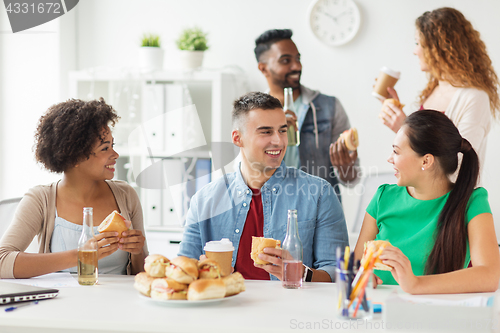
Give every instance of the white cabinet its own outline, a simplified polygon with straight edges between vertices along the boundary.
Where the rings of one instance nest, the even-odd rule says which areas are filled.
[[[143,208],[146,230],[151,231],[182,230],[182,224],[186,214],[191,196],[204,185],[222,175],[221,165],[226,173],[233,171],[232,154],[227,154],[219,147],[231,148],[231,118],[232,102],[239,96],[248,91],[245,76],[240,73],[232,73],[219,71],[163,72],[143,74],[137,72],[105,70],[86,70],[70,72],[70,92],[72,97],[86,100],[103,97],[107,103],[113,106],[121,118],[114,128],[115,149],[120,155],[117,165],[116,178],[126,180],[139,192]]]

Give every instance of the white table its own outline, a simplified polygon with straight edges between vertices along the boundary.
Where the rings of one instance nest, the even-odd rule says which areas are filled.
[[[336,331],[340,328],[359,331],[374,332],[380,325],[369,328],[362,326],[350,326],[349,322],[338,320],[335,315],[336,293],[335,284],[319,283],[307,283],[302,290],[289,290],[282,288],[280,282],[262,281],[246,281],[247,290],[239,295],[220,302],[194,306],[168,306],[156,303],[142,296],[134,289],[132,276],[124,276],[100,275],[98,286],[69,288],[61,288],[59,296],[54,299],[41,301],[38,305],[26,307],[7,313],[0,307],[0,332],[111,332],[237,332],[264,332],[307,331],[307,325],[319,324],[322,331]],[[371,298],[378,302],[383,302],[396,287],[382,286],[372,291]],[[381,323],[381,318],[375,317],[372,323]]]

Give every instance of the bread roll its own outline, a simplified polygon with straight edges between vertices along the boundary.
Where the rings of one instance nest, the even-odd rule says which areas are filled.
[[[258,256],[260,253],[264,253],[263,249],[267,247],[276,248],[280,248],[281,244],[280,240],[276,240],[271,238],[258,237],[252,236],[252,242],[251,257],[254,261],[255,263],[265,265],[270,263],[266,261],[259,259]]]
[[[142,294],[149,297],[151,296],[151,284],[156,279],[150,276],[145,272],[141,272],[136,275],[134,279],[134,288],[140,292]]]
[[[190,284],[188,290],[187,294],[187,298],[189,301],[198,300],[215,299],[224,297],[226,292],[225,285],[222,279],[200,279]]]
[[[99,225],[98,230],[99,233],[108,232],[118,232],[119,236],[123,232],[129,230],[129,227],[125,221],[125,218],[115,210],[105,218],[101,224]]]
[[[153,254],[148,256],[145,258],[145,263],[144,268],[147,274],[148,273],[150,276],[155,277],[165,277],[165,270],[166,268],[169,264],[170,260],[167,258],[161,255],[157,254]]]
[[[181,256],[175,258],[170,261],[170,265],[166,267],[165,273],[167,277],[171,278],[180,283],[189,284],[197,279],[199,275],[198,267],[197,263],[199,262],[195,259]]]
[[[152,282],[151,289],[151,298],[157,299],[170,300],[187,300],[187,285],[179,283],[171,279],[165,278],[157,278]]]
[[[226,290],[225,297],[235,295],[246,290],[245,285],[245,280],[241,274],[242,273],[236,272],[232,274],[223,278],[222,279],[225,285]]]
[[[342,139],[346,146],[348,150],[355,151],[359,145],[358,133],[356,128],[352,128],[343,132],[340,137]]]
[[[392,98],[388,98],[384,100],[382,108],[383,110],[384,106],[385,106],[390,103],[395,104],[393,105],[397,107],[401,109],[406,105],[399,103],[401,102],[397,100]]]
[[[215,261],[211,259],[206,259],[199,262],[198,261],[199,278],[202,279],[211,279],[220,278],[221,276],[221,270],[219,264]]]
[[[379,251],[382,247],[385,248],[393,246],[389,243],[391,242],[380,240],[376,240],[378,241],[369,241],[364,244],[364,252],[363,257],[361,261],[362,266],[366,260],[369,254],[369,248],[371,253],[375,253]],[[393,267],[382,263],[382,261],[378,256],[375,260],[375,261],[373,269],[378,270],[392,271]]]

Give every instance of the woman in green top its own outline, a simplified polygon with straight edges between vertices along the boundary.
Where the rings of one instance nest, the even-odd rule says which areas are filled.
[[[399,284],[404,291],[414,294],[442,293],[489,292],[497,290],[500,277],[500,256],[491,212],[487,198],[487,191],[483,188],[474,189],[478,179],[479,165],[477,154],[466,139],[462,138],[452,121],[441,112],[429,110],[416,111],[407,118],[394,140],[393,152],[387,161],[394,165],[398,185],[381,185],[368,207],[355,251],[356,258],[362,258],[364,243],[371,240],[389,240],[394,247],[386,248],[381,256],[383,263],[392,266],[393,270],[389,272],[377,271],[377,283]],[[459,153],[463,154],[457,181],[453,184],[448,177],[457,171]]]

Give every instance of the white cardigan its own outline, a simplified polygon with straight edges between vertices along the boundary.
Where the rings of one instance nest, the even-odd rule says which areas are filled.
[[[491,113],[489,96],[485,91],[474,88],[458,88],[446,109],[445,113],[453,122],[458,129],[461,135],[469,141],[478,155],[480,164],[480,174],[483,172],[487,142],[487,137],[491,127]]]

